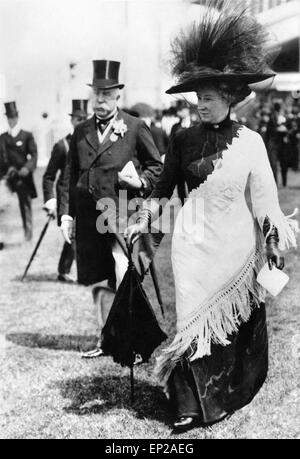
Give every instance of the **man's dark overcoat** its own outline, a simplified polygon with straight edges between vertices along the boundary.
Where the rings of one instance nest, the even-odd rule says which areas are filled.
[[[129,161],[133,161],[138,172],[147,184],[144,193],[145,197],[150,194],[162,170],[162,165],[158,151],[154,143],[150,130],[142,120],[131,116],[120,110],[117,116],[117,121],[123,121],[127,128],[127,132],[122,136],[117,134],[114,139],[109,132],[103,144],[99,142],[95,116],[77,126],[72,137],[64,179],[61,204],[59,211],[60,216],[68,215],[76,219],[76,231],[78,282],[87,286],[107,279],[114,280],[114,261],[111,249],[111,242],[114,236],[109,234],[101,234],[97,231],[96,222],[100,214],[96,207],[96,202],[102,198],[111,198],[117,202],[119,189],[118,182],[118,174]],[[133,193],[129,193],[129,198],[133,197]]]
[[[43,179],[43,186],[44,200],[45,202],[56,197],[57,203],[57,208],[60,209],[61,198],[63,187],[63,178],[66,165],[67,161],[67,157],[72,136],[69,133],[65,138],[60,140],[54,145],[49,162],[44,174]],[[56,180],[56,195],[55,197],[54,190],[54,184]],[[58,223],[60,224],[59,218]],[[57,179],[57,174],[59,175]]]
[[[32,133],[22,130],[21,129],[16,137],[12,137],[8,132],[2,134],[0,138],[1,158],[1,164],[2,174],[4,175],[10,167],[15,167],[18,171],[25,166],[29,172],[28,176],[18,179],[23,182],[23,184],[30,197],[35,198],[37,197],[37,193],[33,178],[33,171],[35,170],[37,163],[37,147],[33,137]]]

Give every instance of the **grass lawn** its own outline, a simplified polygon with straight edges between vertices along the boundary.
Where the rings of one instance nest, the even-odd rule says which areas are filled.
[[[129,370],[120,367],[107,357],[87,362],[80,358],[80,352],[91,347],[95,341],[95,323],[90,288],[74,285],[66,285],[56,282],[57,265],[62,245],[62,238],[55,223],[51,225],[25,282],[21,283],[20,278],[46,219],[41,207],[41,197],[34,202],[35,235],[33,243],[24,243],[19,213],[15,196],[1,194],[0,217],[1,231],[4,235],[6,246],[0,256],[0,438],[58,438],[155,439],[178,438],[186,439],[277,438],[299,438],[299,390],[300,332],[299,328],[300,272],[299,250],[292,250],[286,258],[286,271],[291,277],[291,282],[277,299],[268,301],[268,320],[270,343],[270,367],[267,382],[251,404],[235,414],[228,420],[209,429],[197,429],[177,437],[172,435],[171,420],[164,396],[152,375],[153,361],[136,369],[136,402],[131,408]],[[162,320],[151,282],[147,278],[146,287],[162,326],[171,339],[175,326],[174,289],[170,260],[170,237],[166,237],[157,255],[157,263],[167,317]],[[280,191],[280,200],[284,211],[291,214],[295,207],[300,207],[300,174],[291,173],[291,188]],[[37,172],[37,181],[40,186],[41,171]]]

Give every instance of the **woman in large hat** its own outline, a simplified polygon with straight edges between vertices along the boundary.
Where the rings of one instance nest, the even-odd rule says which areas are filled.
[[[230,108],[250,95],[249,84],[265,80],[273,76],[269,66],[271,55],[266,46],[268,37],[262,26],[244,10],[239,2],[215,1],[210,4],[199,25],[195,24],[178,36],[173,45],[174,58],[173,69],[179,83],[166,92],[171,94],[195,91],[198,97],[198,108],[202,124],[181,132],[172,139],[162,175],[137,224],[127,229],[128,240],[134,242],[147,227],[150,219],[158,216],[159,208],[156,200],[171,196],[179,175],[184,177],[189,189],[189,197],[177,217],[172,244],[172,261],[176,292],[177,332],[175,338],[159,359],[156,370],[159,380],[163,384],[178,418],[174,424],[175,428],[185,430],[199,423],[206,425],[219,421],[251,401],[265,381],[268,365],[268,345],[264,299],[265,292],[256,281],[257,274],[267,260],[271,269],[274,263],[281,270],[285,262],[279,251],[296,245],[297,222],[283,214],[279,206],[276,186],[264,144],[259,134],[231,120]],[[252,213],[248,208],[245,198],[245,188],[249,180],[251,189]]]

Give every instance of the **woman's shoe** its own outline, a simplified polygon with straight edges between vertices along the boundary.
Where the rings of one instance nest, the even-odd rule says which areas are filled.
[[[199,425],[199,420],[198,418],[190,417],[180,417],[179,419],[174,422],[173,426],[175,430],[177,430],[184,431],[189,430]]]

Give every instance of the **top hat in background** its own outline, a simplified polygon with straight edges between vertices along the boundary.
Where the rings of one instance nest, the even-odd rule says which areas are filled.
[[[12,101],[14,102],[10,102],[4,103],[5,109],[6,110],[5,115],[9,118],[13,118],[18,116],[18,110],[17,112],[16,102]]]
[[[117,88],[122,89],[125,85],[119,83],[119,74],[120,62],[115,61],[103,60],[93,60],[93,68],[94,72],[92,84],[88,84],[89,86],[94,87],[100,89],[110,89]]]
[[[73,100],[72,101],[72,113],[70,113],[70,116],[74,116],[82,118],[87,118],[88,116],[87,107],[88,109],[88,100],[86,99],[75,99]]]

